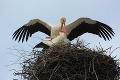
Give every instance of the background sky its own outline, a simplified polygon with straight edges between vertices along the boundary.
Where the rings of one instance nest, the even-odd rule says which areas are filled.
[[[85,34],[79,37],[82,39],[87,43],[91,43],[90,44],[89,46],[92,48],[96,48],[96,46],[100,46],[99,43],[101,44],[104,49],[106,49],[111,46],[112,46],[112,49],[110,50],[113,50],[118,47],[120,47],[120,4],[120,0],[0,0],[0,46],[0,80],[6,80],[21,79],[17,76],[14,76],[13,73],[16,72],[12,69],[19,70],[21,67],[19,63],[22,59],[20,58],[21,54],[16,50],[12,50],[15,49],[15,48],[19,50],[30,51],[25,53],[27,53],[31,52],[33,47],[48,35],[42,33],[38,33],[34,34],[31,38],[29,38],[28,42],[20,43],[22,42],[18,43],[17,41],[12,40],[12,36],[13,32],[23,25],[27,23],[30,20],[34,18],[38,18],[47,22],[53,25],[56,25],[58,22],[59,17],[64,16],[66,17],[67,21],[67,23],[69,23],[75,20],[80,17],[88,17],[92,19],[97,20],[101,22],[105,23],[113,28],[115,35],[110,41],[104,41],[104,39],[100,38],[99,37],[92,34]],[[119,59],[120,57],[120,48],[119,48],[113,52],[112,56],[116,56],[117,54],[117,59]]]

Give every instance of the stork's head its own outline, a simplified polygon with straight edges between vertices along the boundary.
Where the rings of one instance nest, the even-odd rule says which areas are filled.
[[[65,17],[61,17],[60,19],[60,23],[63,24],[65,24],[66,20],[66,18]]]

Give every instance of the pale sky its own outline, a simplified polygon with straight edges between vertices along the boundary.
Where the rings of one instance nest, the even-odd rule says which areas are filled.
[[[20,53],[14,50],[11,50],[15,47],[18,49],[22,48],[23,50],[31,52],[33,47],[38,43],[42,41],[40,40],[43,39],[48,35],[46,35],[42,33],[38,33],[29,38],[28,42],[20,43],[22,42],[18,43],[17,41],[12,40],[12,36],[13,32],[23,25],[27,23],[30,20],[34,18],[38,18],[47,22],[53,25],[57,24],[58,22],[59,17],[64,16],[66,17],[67,21],[67,23],[69,23],[75,20],[80,17],[88,17],[95,20],[102,22],[112,27],[115,33],[115,36],[109,41],[104,41],[104,39],[100,38],[99,37],[92,34],[85,34],[79,37],[82,39],[86,42],[89,43],[91,48],[96,48],[94,47],[99,46],[99,41],[100,43],[104,49],[106,49],[111,46],[112,46],[112,50],[113,50],[118,47],[120,47],[120,24],[119,26],[120,20],[120,0],[0,0],[0,24],[1,24],[0,28],[0,33],[1,39],[0,44],[0,55],[1,53],[0,60],[0,80],[9,80],[18,79],[18,77],[13,76],[13,69],[19,70],[20,66],[18,61],[16,64],[13,64],[16,60],[20,57]],[[119,59],[120,57],[120,48],[115,51],[114,51],[112,55],[115,56],[117,55],[117,59]],[[35,38],[35,36],[37,36],[40,38]],[[10,65],[10,66],[6,66],[9,65]]]

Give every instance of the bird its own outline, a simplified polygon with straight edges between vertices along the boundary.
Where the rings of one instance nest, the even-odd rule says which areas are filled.
[[[50,46],[59,45],[63,43],[68,44],[70,44],[71,43],[69,39],[67,39],[66,33],[62,32],[59,32],[59,34],[56,38],[50,39],[52,38],[48,37],[45,39],[40,43],[36,45],[33,49],[38,48],[48,49]]]
[[[36,48],[40,46],[40,47],[44,48],[48,48],[52,46],[53,44],[57,44],[58,46],[58,42],[60,45],[60,41],[62,42],[71,43],[69,42],[80,36],[84,34],[85,33],[91,33],[97,35],[101,38],[104,38],[105,41],[108,40],[112,39],[112,35],[113,37],[115,33],[114,33],[113,29],[109,26],[108,25],[96,20],[94,20],[90,18],[85,17],[81,17],[66,25],[66,19],[65,17],[61,17],[59,20],[57,25],[53,26],[50,24],[42,20],[38,19],[33,19],[31,20],[27,23],[14,32],[12,36],[13,36],[13,40],[14,38],[16,42],[17,38],[19,43],[20,41],[24,42],[25,38],[27,43],[28,39],[28,38],[32,36],[32,34],[33,34],[39,31],[44,33],[48,35],[50,37],[45,37],[47,38],[40,43],[38,44],[33,48]]]

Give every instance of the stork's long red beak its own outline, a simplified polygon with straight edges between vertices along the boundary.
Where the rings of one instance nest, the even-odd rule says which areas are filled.
[[[63,33],[68,34],[66,30],[66,26],[65,22],[62,22],[61,28],[61,32],[65,32]]]

